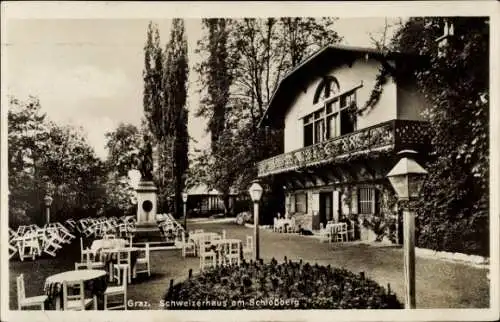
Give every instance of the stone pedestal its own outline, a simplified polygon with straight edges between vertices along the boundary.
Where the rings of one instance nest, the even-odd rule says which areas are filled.
[[[137,227],[143,227],[148,226],[157,227],[156,221],[157,207],[157,189],[152,181],[145,181],[141,180],[138,185],[136,190],[137,194]]]

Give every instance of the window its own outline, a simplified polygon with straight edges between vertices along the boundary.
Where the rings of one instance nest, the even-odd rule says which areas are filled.
[[[295,194],[295,210],[296,212],[307,213],[307,193],[299,193]]]
[[[306,124],[304,128],[304,146],[308,146],[313,144],[313,124]]]
[[[360,188],[358,191],[358,212],[361,214],[374,214],[376,211],[375,203],[376,197],[376,193],[375,189],[371,188]]]
[[[358,87],[339,96],[326,99],[321,103],[324,106],[303,118],[304,126],[304,146],[312,145],[335,137],[353,132],[356,130],[356,119],[348,110],[351,105],[356,102],[356,91]]]

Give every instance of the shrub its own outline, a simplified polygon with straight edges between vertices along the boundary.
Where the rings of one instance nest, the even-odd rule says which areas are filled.
[[[253,217],[251,213],[249,212],[241,212],[243,213],[239,213],[236,217],[236,223],[240,225],[244,225],[246,223],[253,223]]]
[[[227,266],[214,268],[203,272],[199,275],[169,288],[165,297],[166,309],[320,309],[398,309],[402,307],[395,294],[391,294],[372,280],[365,278],[364,274],[358,274],[342,269],[299,262],[286,261],[285,257],[285,263],[279,263],[274,259],[269,263],[244,262],[239,266]]]

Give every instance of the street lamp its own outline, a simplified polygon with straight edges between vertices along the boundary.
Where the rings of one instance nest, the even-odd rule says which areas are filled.
[[[186,232],[187,230],[187,214],[186,205],[188,197],[188,193],[187,192],[183,192],[182,195],[183,206],[184,222],[184,228]]]
[[[254,180],[251,185],[249,189],[249,193],[252,200],[254,204],[254,258],[256,262],[259,258],[259,202],[261,198],[263,193],[263,189],[258,180]]]
[[[403,156],[387,175],[387,176],[397,195],[399,200],[408,205],[403,207],[404,243],[404,260],[405,286],[405,308],[410,309],[415,309],[415,230],[414,224],[415,220],[415,214],[413,210],[410,206],[410,202],[418,197],[424,182],[427,172],[424,168],[415,161],[411,156],[418,153],[412,150],[403,150],[397,154]]]
[[[50,207],[52,203],[53,199],[49,194],[46,194],[44,198],[44,203],[46,207],[46,224],[48,225],[50,222]]]

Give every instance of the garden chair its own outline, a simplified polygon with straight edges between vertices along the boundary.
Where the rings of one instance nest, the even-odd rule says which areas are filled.
[[[43,251],[53,257],[57,256],[56,255],[56,251],[62,248],[60,240],[61,240],[56,233],[50,233],[50,232],[46,235],[44,235],[43,244]]]
[[[186,236],[182,245],[182,255],[183,257],[192,256],[196,256],[196,243],[187,237]]]
[[[349,224],[350,224],[347,231],[347,241],[351,241],[355,240],[355,222],[351,220],[350,219]]]
[[[26,233],[22,238],[20,242],[19,253],[19,254],[21,261],[24,261],[24,257],[27,256],[32,257],[33,261],[34,260],[36,256],[40,256],[41,254],[41,249],[39,241],[37,236],[33,233]],[[29,251],[27,255],[26,251],[29,250]]]
[[[226,242],[221,244],[221,251],[220,262],[219,260],[220,265],[232,265],[236,264],[239,265],[240,263],[241,258],[240,247],[240,243],[238,242]]]
[[[17,247],[14,245],[10,243],[9,244],[9,259],[10,259],[15,256],[18,252],[18,247]]]
[[[18,226],[17,233],[18,236],[23,236],[26,230],[27,226],[23,225],[19,225],[21,226]]]
[[[212,248],[212,244],[210,240],[210,236],[209,235],[205,235],[201,238],[199,247],[200,261],[200,270],[202,271],[208,268],[217,266],[216,265],[216,261],[217,259],[215,251],[210,248]]]
[[[128,232],[127,228],[127,224],[125,223],[120,223],[118,227],[118,233],[120,237],[122,237],[126,236]]]
[[[81,262],[85,262],[88,260],[86,259],[93,260],[95,253],[89,248],[84,249],[83,243],[83,239],[84,238],[80,237],[80,242],[81,258]]]
[[[77,283],[71,283],[63,282],[63,308],[66,312],[66,310],[84,310],[88,307],[93,304],[93,309],[97,311],[97,299],[95,295],[93,299],[89,298],[85,298],[84,291],[84,285],[83,281],[81,281]],[[68,287],[73,287],[77,294],[71,295],[68,294]]]
[[[243,253],[244,255],[249,254],[253,254],[253,247],[254,249],[253,240],[253,236],[247,235],[246,238],[246,243],[244,247],[243,248]]]
[[[127,251],[118,251],[117,254],[117,263],[112,265],[111,279],[114,280],[116,279],[118,283],[120,283],[122,274],[126,274],[128,278],[129,283],[131,283],[131,253]]]
[[[151,276],[150,263],[150,250],[149,243],[146,243],[145,248],[144,250],[139,251],[139,257],[137,258],[136,265],[136,274],[141,273],[148,273],[148,276]]]
[[[51,235],[51,239],[55,240],[58,244],[70,244],[71,242],[70,240],[61,236],[60,231],[59,229],[52,227],[45,229],[46,233],[50,235]]]
[[[24,274],[20,274],[16,279],[17,285],[18,310],[22,310],[23,307],[28,307],[39,306],[42,311],[46,309],[44,307],[45,305],[45,301],[49,298],[45,295],[36,296],[32,297],[25,297],[25,293]]]
[[[320,223],[320,229],[319,234],[321,242],[331,241],[331,230],[330,226],[323,224],[325,223]]]
[[[273,222],[273,232],[278,232],[279,225],[278,222],[278,218],[276,217],[274,217]]]
[[[20,241],[19,238],[20,238],[15,231],[10,228],[9,229],[9,259],[10,259],[16,255],[18,253],[20,245]]]
[[[333,225],[332,226],[332,231],[331,236],[332,234],[332,240],[336,242],[342,242],[347,240],[347,224],[345,223],[337,223]]]
[[[230,242],[229,245],[229,252],[225,259],[227,259],[229,264],[232,265],[237,264],[235,265],[240,265],[241,259],[241,243],[239,242]]]
[[[95,224],[90,224],[86,226],[83,233],[84,233],[84,236],[88,238],[89,237],[92,235],[95,235],[95,229],[96,229],[94,225]]]
[[[108,286],[105,291],[104,294],[104,310],[108,310],[119,309],[124,308],[122,309],[127,310],[127,275],[124,271],[124,273],[122,276],[122,281],[121,285],[113,286]],[[119,305],[109,306],[109,298],[112,297],[116,297],[118,296],[123,296],[123,304]],[[124,269],[127,270],[127,268]]]
[[[294,233],[296,229],[296,225],[295,218],[292,217],[291,220],[291,224],[286,227],[286,232],[289,233]]]
[[[9,226],[9,240],[11,240],[15,238],[19,237],[19,236],[16,231],[15,231],[11,228]]]
[[[96,261],[91,261],[89,257],[88,256],[85,262],[75,262],[75,270],[88,269],[105,269],[105,264],[104,262]]]
[[[115,235],[111,234],[105,234],[104,236],[103,234],[103,239],[107,240],[110,239],[115,239],[116,237]]]
[[[77,237],[72,234],[71,234],[69,230],[64,226],[61,223],[57,222],[56,224],[59,229],[59,233],[62,238],[70,243],[72,239],[76,238]]]

